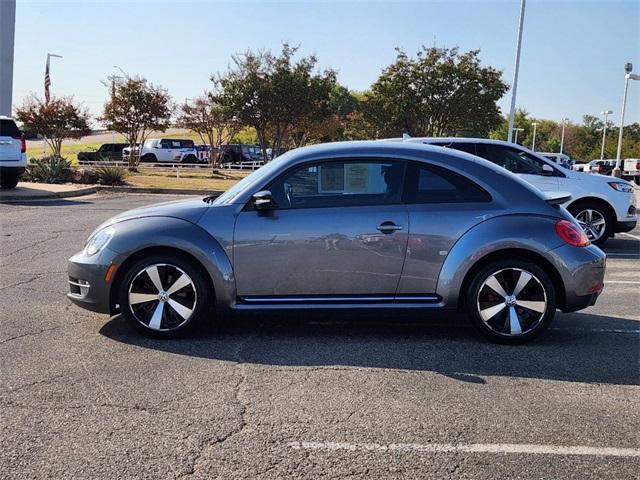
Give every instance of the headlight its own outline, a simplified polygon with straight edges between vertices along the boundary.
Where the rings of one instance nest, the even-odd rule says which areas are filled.
[[[633,186],[627,183],[621,182],[608,182],[609,185],[616,190],[620,192],[627,193],[629,193],[633,192]]]
[[[89,238],[85,247],[84,252],[86,255],[90,256],[94,255],[104,248],[108,243],[112,237],[115,231],[112,227],[108,227],[99,231],[95,234]]]

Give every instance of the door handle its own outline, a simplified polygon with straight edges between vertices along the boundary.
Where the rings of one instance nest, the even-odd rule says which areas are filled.
[[[382,223],[376,229],[385,234],[389,234],[399,230],[402,230],[403,227],[401,225],[397,225],[393,222],[389,221],[386,221]]]

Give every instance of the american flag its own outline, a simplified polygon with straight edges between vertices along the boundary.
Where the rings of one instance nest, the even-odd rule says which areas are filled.
[[[50,92],[49,88],[51,84],[49,69],[49,58],[47,58],[46,68],[45,73],[44,79],[45,99],[46,103],[48,103],[50,99]]]

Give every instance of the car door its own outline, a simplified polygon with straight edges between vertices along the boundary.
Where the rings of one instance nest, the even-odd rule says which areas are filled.
[[[234,234],[233,259],[237,291],[240,298],[257,300],[309,297],[326,301],[347,296],[391,298],[396,292],[406,252],[408,220],[407,209],[401,202],[405,162],[382,159],[346,159],[314,162],[292,168],[269,185],[273,200],[273,208],[257,211],[249,204],[237,217]]]
[[[405,296],[421,296],[433,294],[436,290],[439,275],[442,265],[454,244],[464,233],[493,213],[498,212],[498,208],[493,202],[490,194],[471,179],[445,168],[425,163],[410,163],[407,168],[407,173],[404,191],[404,200],[407,205],[410,226],[405,264],[397,294],[399,299]]]
[[[172,140],[163,139],[158,143],[159,147],[157,157],[159,162],[169,162],[173,160],[173,149]]]
[[[498,144],[487,143],[485,144],[477,144],[477,155],[490,161],[506,169],[519,176],[526,181],[543,191],[557,191],[559,188],[558,178],[564,176],[558,169],[541,159],[524,151],[516,148]],[[549,172],[545,172],[545,165],[552,170]]]

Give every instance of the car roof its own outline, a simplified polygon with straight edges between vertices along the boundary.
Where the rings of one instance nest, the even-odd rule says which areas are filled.
[[[472,143],[495,144],[499,145],[514,146],[514,143],[509,142],[502,140],[489,139],[485,138],[467,137],[412,137],[401,140],[401,141],[409,143]]]

